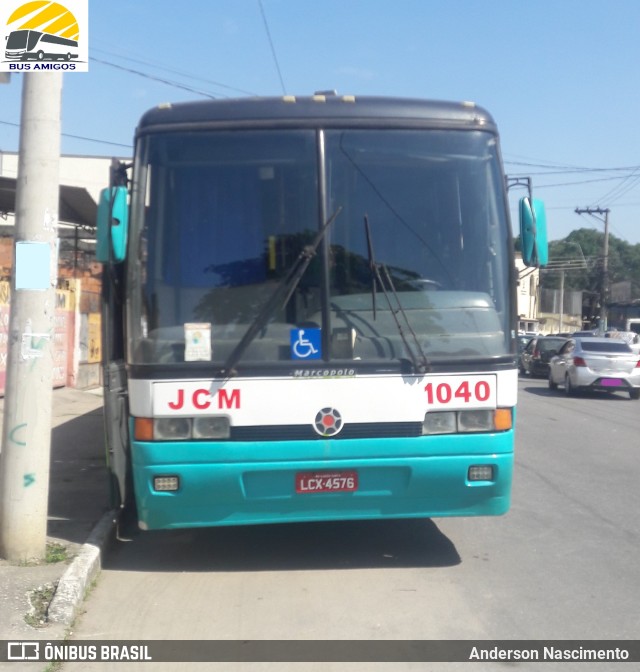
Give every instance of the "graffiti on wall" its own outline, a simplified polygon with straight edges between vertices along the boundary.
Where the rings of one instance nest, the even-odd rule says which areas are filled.
[[[75,311],[77,307],[81,309],[83,304],[76,305],[76,290],[81,286],[78,282],[78,287],[56,291],[56,303],[54,321],[53,346],[53,387],[59,387],[67,385],[73,373],[73,363],[76,323],[79,319],[79,338],[80,362],[97,363],[101,358],[101,333],[99,312],[84,313]],[[9,338],[10,298],[10,283],[3,280],[0,284],[0,395],[4,394],[6,378]],[[94,308],[94,301],[85,301],[84,306]],[[33,338],[28,345],[33,346]]]

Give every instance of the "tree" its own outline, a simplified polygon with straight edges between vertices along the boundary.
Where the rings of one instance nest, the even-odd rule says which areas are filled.
[[[565,272],[564,285],[566,290],[583,291],[585,295],[584,315],[588,317],[596,314],[596,304],[599,299],[602,285],[604,238],[604,233],[593,229],[582,228],[572,232],[563,240],[551,241],[549,245],[549,259],[554,262],[586,258],[587,269]],[[609,239],[608,272],[610,284],[625,281],[631,281],[631,298],[640,298],[640,244],[632,245],[610,234]],[[560,284],[560,273],[542,273],[542,286],[547,289],[558,289]]]

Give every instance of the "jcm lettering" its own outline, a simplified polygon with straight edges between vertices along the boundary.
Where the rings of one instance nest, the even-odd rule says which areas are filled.
[[[202,388],[195,390],[189,397],[184,388],[178,388],[175,400],[168,402],[169,408],[173,410],[181,410],[185,408],[185,404],[191,404],[192,407],[199,410],[204,410],[212,407],[220,410],[225,409],[240,408],[240,389],[227,390],[222,388],[212,395],[209,390]]]

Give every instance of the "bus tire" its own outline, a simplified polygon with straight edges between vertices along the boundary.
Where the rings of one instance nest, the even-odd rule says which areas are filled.
[[[37,59],[38,61],[42,61],[43,60],[45,55],[43,51],[38,51],[37,54]]]
[[[120,497],[120,509],[117,521],[117,539],[124,541],[130,541],[138,535],[140,530],[138,523],[139,519],[135,497],[130,461],[129,460],[126,478],[126,490],[124,498]]]
[[[639,400],[640,398],[640,389],[631,389],[633,390],[629,390],[629,393],[630,399],[635,400]]]
[[[139,533],[138,518],[137,508],[134,499],[128,497],[128,500],[120,510],[117,525],[117,539],[123,541],[129,541],[136,537]]]

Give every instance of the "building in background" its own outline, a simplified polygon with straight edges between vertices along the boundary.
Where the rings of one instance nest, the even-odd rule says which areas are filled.
[[[100,313],[101,264],[95,262],[95,220],[99,191],[109,183],[110,157],[62,156],[60,160],[60,202],[58,216],[59,253],[58,270],[58,285],[54,341],[54,386],[92,387],[100,384],[101,336]],[[10,286],[13,252],[15,193],[18,165],[18,152],[0,152],[0,395],[4,393],[10,304]]]
[[[516,268],[518,275],[517,308],[518,320],[518,332],[522,334],[537,334],[540,330],[540,324],[538,315],[540,274],[539,269],[535,268],[526,267],[523,262],[521,256],[516,255]]]

